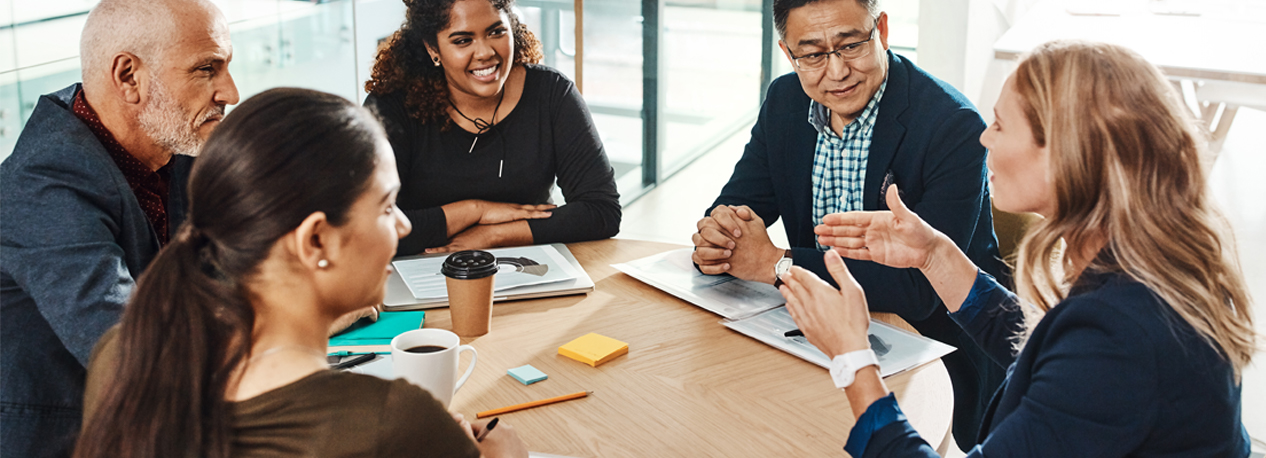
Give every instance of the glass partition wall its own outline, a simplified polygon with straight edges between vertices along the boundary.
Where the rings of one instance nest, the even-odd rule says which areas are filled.
[[[773,31],[767,11],[771,0],[584,0],[581,45],[584,94],[614,168],[623,202],[627,204],[754,120],[767,79],[768,47],[761,44]],[[545,62],[575,79],[575,0],[517,0],[526,24],[537,33],[545,49]]]
[[[339,0],[317,1],[275,0],[211,0],[223,11],[229,23],[235,53],[230,69],[243,99],[272,87],[293,86],[317,89],[358,101],[364,98],[363,82],[368,78],[378,43],[402,24],[405,7],[401,0]],[[0,0],[0,160],[9,155],[39,96],[62,88],[80,80],[79,37],[88,13],[99,0]]]
[[[628,203],[754,121],[769,80],[791,70],[777,46],[772,23],[772,0],[582,0],[582,40],[576,40],[575,0],[517,0],[520,16],[544,45],[545,63],[576,79],[576,57],[580,55],[584,94],[614,168],[623,202]],[[274,86],[297,86],[322,90],[361,101],[378,44],[401,25],[405,9],[402,0],[213,0],[229,19],[235,55],[230,67],[243,99]],[[87,13],[99,0],[0,0],[0,160],[8,156],[38,97],[79,80],[78,39]],[[917,10],[917,0],[886,0],[899,10]],[[894,23],[916,22],[909,13],[891,13]],[[912,48],[918,35],[899,43],[894,32],[894,46]],[[720,167],[716,173],[730,173],[729,164]]]
[[[540,38],[545,48],[545,62],[575,79],[575,58],[579,47],[582,57],[583,92],[616,172],[623,203],[629,203],[728,138],[751,125],[755,119],[770,80],[793,70],[778,48],[772,17],[772,0],[583,0],[582,41],[576,46],[574,0],[516,0],[523,19]],[[894,50],[914,60],[917,40],[918,0],[884,0],[881,4],[890,17],[890,44]],[[730,164],[719,165],[716,173],[730,174]]]

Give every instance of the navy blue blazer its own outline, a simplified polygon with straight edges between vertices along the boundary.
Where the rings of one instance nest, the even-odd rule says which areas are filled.
[[[979,275],[968,302],[954,317],[999,362],[1010,365],[1008,380],[992,402],[981,429],[981,438],[968,456],[1085,457],[1248,457],[1251,444],[1241,420],[1241,390],[1229,362],[1147,287],[1120,273],[1085,274],[1066,299],[1041,318],[1017,358],[1013,351],[1014,338],[1024,319],[1014,296],[987,276]],[[862,446],[866,457],[937,456],[903,420],[879,428]],[[858,423],[864,424],[873,413],[870,408]]]
[[[904,203],[932,226],[949,236],[979,267],[996,276],[1004,273],[994,236],[985,162],[986,149],[977,140],[986,126],[973,105],[954,88],[928,74],[904,58],[889,51],[889,71],[886,89],[880,104],[869,153],[862,199],[864,210],[887,210],[881,187],[888,174],[900,188]],[[812,220],[812,171],[818,133],[808,121],[811,99],[805,94],[795,73],[777,78],[771,85],[748,143],[729,180],[710,209],[720,205],[748,205],[769,225],[781,218],[793,251],[794,264],[812,271],[834,285],[824,263],[823,253],[817,250]],[[954,382],[955,397],[954,434],[960,444],[974,441],[982,410],[1004,377],[1004,369],[990,361],[948,316],[939,296],[918,269],[896,269],[865,261],[845,260],[852,274],[864,288],[871,310],[898,314],[922,334],[961,349],[943,359]]]
[[[986,151],[978,139],[986,126],[973,105],[955,89],[890,51],[888,84],[880,103],[867,165],[863,196],[863,210],[887,210],[880,187],[888,173],[900,188],[904,203],[932,226],[949,236],[976,264],[994,275],[1001,272],[992,220],[985,162]],[[817,250],[812,219],[812,171],[818,132],[808,122],[810,99],[804,92],[795,73],[778,77],[771,85],[748,144],[731,177],[709,210],[719,205],[748,205],[769,225],[781,218],[793,251],[794,263],[830,281],[821,252]],[[851,273],[864,286],[871,310],[895,313],[908,321],[920,321],[943,309],[936,292],[917,269],[894,269],[871,262],[846,260]]]
[[[137,278],[160,249],[159,240],[126,180],[97,138],[69,109],[81,86],[77,84],[40,98],[11,155],[0,166],[0,335],[0,368],[0,456],[68,456],[80,426],[86,364],[94,346],[107,329],[117,323]],[[193,158],[184,156],[173,157],[168,210],[172,238],[185,218],[185,189]]]

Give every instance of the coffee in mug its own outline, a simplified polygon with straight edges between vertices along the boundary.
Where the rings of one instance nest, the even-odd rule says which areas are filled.
[[[468,337],[485,335],[490,331],[495,274],[499,269],[494,255],[486,251],[469,250],[452,254],[445,261],[441,271],[445,276],[453,331],[459,336]]]
[[[405,349],[404,351],[411,353],[431,353],[446,350],[447,348],[442,346],[428,345],[424,345]]]
[[[411,330],[398,335],[391,340],[392,363],[396,378],[402,378],[430,392],[434,398],[447,408],[455,394],[472,374],[477,361],[477,351],[469,345],[461,345],[459,337],[450,331],[432,328]],[[463,374],[458,379],[459,354],[468,350],[472,355],[471,362]]]

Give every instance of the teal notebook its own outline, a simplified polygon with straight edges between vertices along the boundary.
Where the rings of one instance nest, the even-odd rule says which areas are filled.
[[[380,312],[378,322],[363,324],[359,322],[341,333],[330,338],[329,346],[388,345],[394,337],[409,330],[421,328],[425,321],[425,311],[403,311],[401,312]]]

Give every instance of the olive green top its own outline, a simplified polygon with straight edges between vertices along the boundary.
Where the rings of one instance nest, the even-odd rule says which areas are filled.
[[[233,457],[478,457],[480,452],[443,406],[426,391],[402,380],[389,381],[365,375],[326,370],[318,372],[247,400],[233,403]],[[85,399],[85,419],[95,410],[99,399],[117,361],[117,326],[103,337],[90,361]]]

